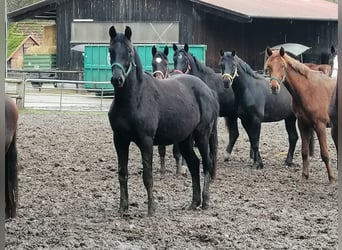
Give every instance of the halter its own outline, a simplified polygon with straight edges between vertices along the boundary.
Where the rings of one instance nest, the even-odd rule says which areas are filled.
[[[222,76],[225,81],[228,77],[229,82],[233,82],[234,79],[239,76],[237,71],[237,67],[236,65],[233,76],[232,75],[228,73],[224,73]]]
[[[111,64],[111,68],[112,68],[116,66],[120,68],[123,73],[125,77],[127,77],[131,71],[133,66],[136,67],[136,64],[133,58],[132,53],[130,53],[130,63],[128,68],[126,72],[124,66],[120,63],[116,63],[116,62]]]
[[[284,82],[286,78],[286,74],[287,64],[285,60],[281,57],[281,59],[284,63],[285,69],[284,68],[284,73],[282,79],[276,78],[278,77],[270,76],[270,85],[273,80],[277,81],[280,86],[283,82],[284,84]]]
[[[164,79],[168,77],[168,73],[166,72],[165,76],[164,73],[162,71],[158,70],[155,71],[151,74],[154,76],[158,73],[160,73],[162,75],[162,79]]]

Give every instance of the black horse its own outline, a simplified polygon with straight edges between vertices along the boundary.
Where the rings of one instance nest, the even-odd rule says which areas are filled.
[[[128,210],[128,190],[127,186],[128,172],[127,167],[130,143],[134,142],[139,148],[141,152],[143,169],[143,182],[147,191],[148,199],[148,216],[154,215],[155,209],[155,204],[153,196],[153,182],[152,169],[153,145],[168,145],[178,143],[182,155],[186,161],[192,178],[193,196],[190,208],[194,209],[200,205],[202,200],[202,208],[206,209],[209,205],[209,181],[215,177],[217,145],[217,120],[219,109],[215,94],[198,77],[179,75],[161,81],[143,72],[141,61],[131,41],[132,32],[130,27],[126,27],[124,34],[116,32],[114,26],[109,28],[110,41],[109,50],[112,73],[111,82],[115,88],[115,96],[108,114],[110,123],[114,136],[114,143],[118,159],[118,177],[120,185],[120,206],[119,211],[121,215]],[[195,141],[199,150],[203,162],[204,183],[202,197],[201,196],[199,160],[193,149],[193,140]]]
[[[225,117],[226,126],[229,132],[229,141],[226,150],[225,161],[229,160],[232,151],[235,143],[239,135],[238,125],[237,120],[238,119],[236,110],[234,106],[234,91],[228,88],[224,88],[222,79],[222,75],[216,73],[209,67],[198,61],[195,56],[189,53],[189,47],[186,43],[183,48],[178,49],[177,45],[173,44],[174,56],[173,55],[174,65],[174,72],[179,73],[185,73],[193,75],[198,77],[204,81],[209,87],[217,93],[218,101],[220,105],[220,117]]]
[[[257,168],[262,168],[263,164],[259,150],[259,143],[261,127],[261,122],[272,122],[279,121],[284,119],[286,128],[288,134],[289,148],[285,162],[288,166],[293,164],[293,155],[298,138],[298,134],[296,128],[296,118],[292,110],[291,105],[292,98],[289,92],[284,87],[278,97],[275,97],[269,90],[269,82],[262,76],[254,72],[249,65],[237,56],[235,50],[231,52],[224,52],[221,48],[220,53],[220,66],[225,87],[228,88],[231,86],[235,94],[235,105],[238,111],[238,115],[248,135],[253,151],[253,157],[254,161],[253,166]]]
[[[5,101],[5,201],[6,205],[5,210],[5,214],[6,218],[12,218],[16,217],[17,212],[18,192],[18,179],[17,158],[16,135],[17,128],[18,114],[18,110],[13,100],[8,96],[6,96]]]
[[[169,77],[170,76],[170,72],[169,68],[168,59],[167,57],[169,52],[168,46],[165,46],[164,50],[162,51],[158,51],[156,47],[152,45],[152,75],[158,79],[165,79]],[[178,144],[174,144],[173,147],[173,155],[176,161],[176,173],[177,175],[184,174],[186,173],[182,167],[182,159]],[[166,173],[165,164],[166,146],[164,145],[159,145],[158,150],[160,158],[160,162],[161,166],[160,171],[162,176]]]

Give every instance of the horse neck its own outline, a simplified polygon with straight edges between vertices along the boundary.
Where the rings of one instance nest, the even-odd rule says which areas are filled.
[[[139,82],[136,76],[136,69],[135,66],[127,77],[123,86],[123,87],[114,89],[114,93],[115,97],[114,100],[117,105],[127,105],[140,91],[142,87],[142,82]]]
[[[288,65],[286,69],[286,78],[284,82],[285,87],[286,87],[293,97],[298,98],[299,98],[304,95],[308,87],[308,84],[307,77],[299,72],[295,69],[289,64]]]
[[[249,81],[252,77],[249,73],[245,71],[239,62],[237,65],[237,72],[238,76],[235,77],[232,87],[233,87],[235,92],[241,93],[245,92],[248,88],[252,86],[252,84],[247,84],[251,81]]]

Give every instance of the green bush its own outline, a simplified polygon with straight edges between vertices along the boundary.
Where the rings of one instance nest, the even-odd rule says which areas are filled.
[[[7,56],[10,56],[21,43],[25,38],[27,36],[24,34],[19,32],[16,24],[13,24],[9,27],[8,32],[8,37],[7,46],[8,53],[7,51]]]

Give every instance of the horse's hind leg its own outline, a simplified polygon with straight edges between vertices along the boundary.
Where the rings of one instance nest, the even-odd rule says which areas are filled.
[[[290,118],[285,119],[285,125],[288,136],[289,146],[287,156],[285,162],[286,165],[291,166],[293,165],[293,157],[297,141],[298,141],[298,135],[296,127],[296,117],[294,116],[288,117]]]
[[[185,159],[192,178],[192,183],[193,193],[192,202],[189,208],[190,209],[196,209],[201,203],[201,195],[200,178],[200,174],[199,167],[200,161],[196,155],[193,149],[193,141],[191,136],[188,137],[188,138],[178,144],[182,155]]]
[[[315,131],[316,131],[320,146],[321,153],[321,157],[326,166],[326,167],[328,174],[329,182],[332,183],[335,181],[335,177],[332,170],[330,163],[330,159],[329,154],[327,142],[326,129],[326,128],[325,124],[321,123],[319,124],[315,124]]]
[[[158,150],[160,158],[160,172],[162,176],[164,176],[166,171],[165,166],[165,160],[166,150],[166,146],[164,145],[159,145],[158,148]]]
[[[16,138],[15,134],[5,157],[5,176],[6,174],[5,183],[5,197],[6,205],[5,212],[6,218],[15,218],[17,213],[18,191],[18,178],[17,159]]]
[[[204,182],[202,196],[203,201],[202,202],[202,209],[206,209],[209,207],[210,191],[209,193],[210,179],[210,175],[212,171],[213,166],[212,165],[213,163],[211,158],[209,155],[209,146],[208,148],[209,142],[209,137],[206,133],[205,135],[194,135],[194,138],[198,147],[202,159],[204,178]]]
[[[123,215],[128,209],[128,189],[127,185],[128,179],[128,170],[127,166],[128,162],[129,146],[130,142],[124,139],[116,134],[114,134],[114,143],[117,154],[118,160],[118,176],[120,187],[120,204],[119,211],[120,215]]]
[[[186,175],[186,168],[182,166],[185,165],[184,159],[181,154],[180,151],[178,144],[174,144],[173,147],[173,155],[176,161],[176,174],[177,176],[182,175]]]
[[[153,178],[152,169],[153,147],[153,139],[148,137],[145,138],[139,142],[138,146],[140,149],[142,158],[143,170],[143,182],[147,192],[148,198],[147,202],[148,204],[148,216],[153,216],[155,212],[155,204],[153,196]]]
[[[225,154],[224,161],[229,161],[234,146],[239,135],[238,127],[237,118],[233,117],[235,118],[229,117],[231,118],[225,117],[225,122],[229,135],[229,139]]]
[[[260,134],[261,128],[261,122],[256,122],[258,121],[252,122],[253,117],[251,120],[242,119],[241,122],[247,133],[249,138],[251,147],[253,151],[253,161],[254,159],[253,166],[257,169],[262,169],[264,165],[263,164],[260,154],[259,149]],[[258,118],[253,118],[256,119]]]

